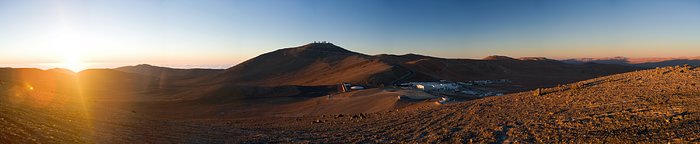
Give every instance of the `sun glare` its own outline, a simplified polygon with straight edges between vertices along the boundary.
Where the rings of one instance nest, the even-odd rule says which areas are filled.
[[[63,68],[68,69],[74,72],[79,72],[85,69],[86,69],[86,67],[85,63],[81,62],[80,57],[77,53],[70,53],[72,54],[67,54],[64,59],[63,62],[60,63],[60,67]]]

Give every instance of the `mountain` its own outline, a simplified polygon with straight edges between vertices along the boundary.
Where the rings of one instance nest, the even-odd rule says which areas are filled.
[[[281,49],[261,55],[230,68],[222,70],[212,69],[176,69],[143,64],[112,69],[92,69],[74,73],[59,69],[47,70],[52,73],[76,77],[87,90],[89,94],[111,98],[133,98],[145,100],[179,100],[222,99],[226,97],[234,97],[238,99],[258,97],[295,96],[313,95],[317,96],[329,93],[328,86],[343,82],[372,86],[396,84],[415,81],[437,81],[441,80],[460,81],[504,79],[512,80],[514,84],[521,87],[517,89],[511,89],[507,91],[521,91],[539,87],[547,87],[607,75],[637,70],[640,68],[625,66],[589,63],[581,64],[569,64],[545,58],[512,58],[505,56],[491,56],[481,60],[465,59],[448,59],[415,54],[397,55],[382,54],[378,55],[368,55],[348,50],[330,43],[311,43],[303,46]]]
[[[562,62],[569,63],[577,64],[588,63],[610,64],[625,65],[631,65],[630,59],[625,57],[613,57],[609,58],[586,58],[572,59],[568,59],[562,60]]]
[[[313,43],[302,46],[291,48],[286,48],[263,54],[226,70],[226,71],[211,80],[252,85],[277,86],[284,85],[333,85],[341,82],[364,83],[384,82],[397,79],[400,74],[409,72],[395,69],[392,65],[381,61],[371,56],[350,51],[330,43]]]
[[[75,73],[60,69],[49,70],[0,68],[0,113],[10,115],[0,115],[0,126],[8,131],[0,134],[0,143],[31,143],[38,141],[53,143],[131,143],[135,141],[158,143],[185,143],[194,141],[203,143],[330,142],[390,143],[395,142],[461,142],[494,143],[514,141],[534,143],[563,141],[584,142],[597,139],[624,140],[628,138],[694,138],[699,136],[693,130],[697,129],[697,83],[698,70],[694,68],[667,68],[634,72],[640,68],[628,66],[591,63],[571,64],[545,58],[514,58],[503,56],[481,59],[447,59],[416,54],[394,55],[386,54],[368,55],[351,51],[329,43],[313,43],[302,46],[282,49],[266,53],[225,70],[187,70],[145,65],[130,66],[113,69],[90,69]],[[381,84],[395,84],[414,81],[462,81],[508,79],[519,87],[502,96],[436,104],[439,95],[414,89],[404,89],[391,86],[372,88]],[[367,84],[368,89],[338,94],[334,85],[340,82]],[[533,96],[531,89],[545,87],[539,96]],[[428,99],[416,100],[396,99],[400,97],[422,97]],[[552,86],[571,83],[560,87]],[[583,80],[582,84],[572,83]]]
[[[115,68],[115,70],[125,72],[139,74],[152,76],[157,77],[174,77],[186,79],[187,78],[192,78],[197,77],[214,74],[224,71],[219,69],[179,69],[164,67],[155,66],[146,64],[141,64],[134,66],[127,66]]]
[[[551,59],[544,57],[522,57],[518,58],[519,60],[530,61],[558,61],[556,60]]]
[[[700,59],[673,59],[671,60],[667,60],[655,62],[651,62],[635,64],[635,66],[645,67],[649,68],[660,67],[682,65],[688,64],[689,65],[696,66],[700,66]]]
[[[457,81],[500,79],[509,79],[528,88],[535,87],[549,86],[591,78],[606,75],[631,71],[640,69],[635,67],[599,64],[569,64],[545,58],[527,58],[517,59],[504,56],[490,56],[481,60],[459,59],[447,59],[414,54],[400,55],[393,55],[385,54],[372,56],[351,51],[330,43],[313,43],[302,46],[282,49],[267,53],[261,55],[230,68],[219,74],[214,75],[202,80],[207,82],[224,83],[234,83],[242,85],[274,86],[293,85],[311,86],[332,85],[342,82],[347,82],[361,84],[396,84],[401,82],[450,80]]]
[[[650,68],[661,67],[672,66],[688,64],[690,65],[699,66],[700,64],[700,57],[691,57],[669,58],[638,58],[616,57],[609,58],[588,58],[568,59],[562,60],[562,62],[574,64],[591,63],[608,64],[625,65],[630,66],[634,66],[646,68]]]
[[[517,60],[517,59],[506,56],[494,55],[490,56],[488,56],[481,59],[484,60],[502,60],[513,61]]]
[[[65,92],[61,90],[64,90],[74,92],[73,86],[76,82],[76,77],[75,73],[67,72],[63,70],[57,69],[45,70],[30,68],[0,68],[0,93],[16,91],[24,91],[28,89],[28,88],[35,89],[47,90],[47,92]]]
[[[614,65],[598,64],[569,64],[554,60],[543,58],[527,58],[517,59],[504,56],[490,56],[481,60],[463,59],[447,59],[424,56],[408,55],[380,55],[379,58],[407,69],[414,73],[414,76],[406,79],[403,81],[435,81],[440,80],[463,81],[482,80],[505,79],[512,80],[515,84],[523,86],[523,89],[528,89],[536,87],[543,87],[566,83],[607,75],[631,71],[640,69],[634,67]]]

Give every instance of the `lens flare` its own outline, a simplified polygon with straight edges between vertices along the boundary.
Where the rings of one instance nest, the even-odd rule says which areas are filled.
[[[68,69],[74,72],[79,72],[85,69],[86,69],[86,64],[82,62],[80,58],[81,58],[79,53],[77,52],[72,52],[65,54],[65,56],[63,62],[61,62],[59,67],[63,68]]]

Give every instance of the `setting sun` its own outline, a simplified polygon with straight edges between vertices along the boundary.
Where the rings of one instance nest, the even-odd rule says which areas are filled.
[[[66,54],[63,61],[61,62],[59,67],[62,68],[68,69],[74,72],[79,72],[85,69],[86,69],[86,65],[80,59],[80,57],[78,53],[69,53],[71,54]]]
[[[570,0],[283,0],[0,0],[0,144],[29,143],[700,143],[700,9],[700,0]]]

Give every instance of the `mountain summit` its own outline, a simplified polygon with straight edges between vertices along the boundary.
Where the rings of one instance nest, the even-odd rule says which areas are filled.
[[[463,81],[508,78],[521,85],[536,87],[553,85],[581,80],[598,76],[630,71],[636,69],[632,67],[599,65],[582,65],[568,64],[555,61],[544,63],[540,59],[534,60],[521,60],[504,56],[491,56],[480,60],[458,59],[447,59],[413,54],[403,55],[379,55],[373,56],[351,51],[331,43],[323,42],[315,42],[300,46],[280,49],[263,54],[226,70],[222,73],[209,77],[204,81],[213,82],[224,82],[242,85],[273,86],[293,85],[306,86],[332,85],[343,82],[362,84],[395,84],[400,82],[417,81],[431,81],[446,80]],[[540,77],[550,77],[544,80]]]
[[[392,66],[377,59],[371,56],[351,51],[335,45],[331,43],[319,43],[315,42],[301,46],[281,49],[261,55],[228,69],[223,73],[215,78],[214,81],[219,81],[223,80],[236,83],[272,86],[281,85],[330,85],[342,82],[365,83],[376,81],[389,81],[389,79],[397,79],[391,74],[385,74],[390,77],[380,78],[382,73],[391,72]]]
[[[496,55],[491,55],[493,56],[488,56],[484,58],[481,59],[484,60],[507,60],[512,61],[517,60],[517,59],[506,56]]]
[[[314,43],[310,43],[299,47],[289,48],[292,49],[294,51],[307,51],[322,52],[340,54],[357,54],[359,53],[353,52],[338,46],[332,43],[328,43],[324,42],[323,43],[315,42]]]

